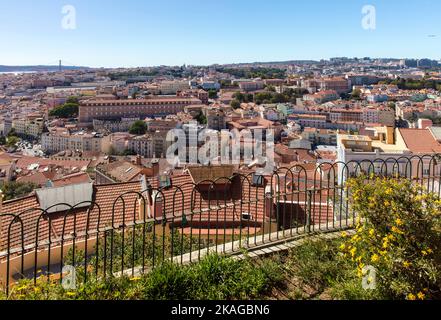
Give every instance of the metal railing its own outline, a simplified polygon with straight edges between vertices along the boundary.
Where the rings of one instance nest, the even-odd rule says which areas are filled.
[[[250,172],[196,184],[189,182],[179,185],[173,184],[165,188],[156,188],[149,186],[144,190],[130,190],[112,198],[83,202],[74,206],[61,203],[46,209],[30,208],[15,214],[5,212],[0,215],[0,283],[6,291],[18,280],[26,278],[35,280],[43,276],[49,281],[64,281],[66,266],[74,266],[80,281],[87,281],[92,278],[105,278],[124,274],[133,276],[147,272],[167,259],[182,264],[198,260],[209,251],[225,254],[231,254],[246,249],[258,248],[285,241],[301,235],[347,229],[354,225],[356,217],[350,206],[350,191],[345,186],[348,178],[364,173],[367,179],[377,175],[406,178],[426,186],[429,191],[441,195],[439,156],[435,155],[356,161],[319,164],[313,169],[300,165],[289,168],[279,168],[270,175],[258,176]]]

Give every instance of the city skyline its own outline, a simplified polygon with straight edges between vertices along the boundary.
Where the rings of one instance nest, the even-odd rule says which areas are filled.
[[[320,60],[338,56],[359,57],[428,58],[438,60],[441,29],[436,14],[441,8],[441,3],[429,0],[416,3],[408,1],[341,1],[334,3],[319,1],[312,4],[301,1],[279,1],[277,5],[259,1],[223,1],[219,3],[209,3],[196,0],[183,2],[175,0],[160,3],[139,1],[131,1],[131,6],[120,2],[111,6],[103,6],[103,2],[91,3],[81,0],[44,2],[37,7],[26,0],[12,3],[0,3],[0,11],[9,13],[0,22],[0,35],[9,49],[0,52],[0,65],[55,65],[59,58],[70,65],[96,67],[135,67],[165,65],[203,65],[302,60]],[[375,7],[375,29],[363,29],[363,7],[368,5]],[[67,4],[75,9],[75,28],[65,30],[62,26],[63,20],[69,12],[62,12]],[[419,21],[417,26],[411,21]]]

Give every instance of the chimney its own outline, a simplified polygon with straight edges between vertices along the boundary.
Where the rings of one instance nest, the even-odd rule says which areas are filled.
[[[159,160],[157,159],[155,159],[151,161],[151,164],[153,172],[152,174],[154,178],[155,177],[159,175]]]
[[[387,127],[386,130],[386,143],[389,145],[391,145],[395,143],[395,137],[394,139],[395,131],[394,127]]]
[[[4,195],[2,190],[0,188],[0,216],[3,212],[3,203]],[[0,221],[1,223],[1,218]]]
[[[139,155],[137,155],[135,159],[135,164],[139,166],[142,166],[142,157]]]

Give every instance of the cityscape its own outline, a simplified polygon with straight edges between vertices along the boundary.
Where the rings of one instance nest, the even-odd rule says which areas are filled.
[[[161,65],[139,60],[139,67],[94,66],[81,58],[76,66],[60,56],[48,65],[25,59],[23,65],[0,52],[0,292],[0,299],[151,300],[439,300],[441,296],[441,55],[329,57],[318,57],[276,61]],[[358,7],[359,29],[381,31],[374,5]],[[68,29],[80,28],[80,11],[71,5],[62,7],[61,24]],[[223,310],[236,315],[264,315],[270,309],[259,305]],[[180,306],[167,311],[169,315],[206,315],[208,310]],[[99,281],[112,281],[112,292],[100,292]],[[232,285],[224,288],[209,279],[217,277]],[[154,282],[158,275],[171,274],[162,285]],[[438,42],[436,33],[423,36]],[[210,269],[210,276],[203,274],[205,266]],[[198,275],[187,279],[184,273]]]

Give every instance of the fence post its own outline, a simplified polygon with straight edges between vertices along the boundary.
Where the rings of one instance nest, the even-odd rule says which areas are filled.
[[[307,233],[310,233],[311,231],[311,225],[312,217],[311,219],[312,211],[312,190],[307,190],[307,199],[306,218],[306,225]]]

